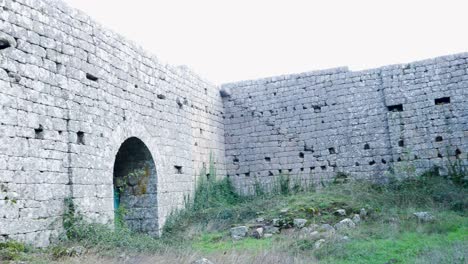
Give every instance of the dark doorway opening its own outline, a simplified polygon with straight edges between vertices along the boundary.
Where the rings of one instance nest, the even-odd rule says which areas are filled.
[[[132,230],[137,232],[147,233],[154,236],[159,235],[157,205],[157,175],[154,160],[147,146],[139,139],[135,137],[131,137],[124,141],[119,150],[116,156],[114,167],[114,175],[113,179],[114,185],[114,206],[116,221],[125,224]]]

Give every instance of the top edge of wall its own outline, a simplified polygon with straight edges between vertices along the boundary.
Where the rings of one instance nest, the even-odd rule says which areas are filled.
[[[345,73],[349,72],[349,68],[346,66],[343,67],[339,67],[327,69],[310,71],[306,72],[286,74],[282,75],[266,77],[263,78],[246,80],[221,84],[222,87],[230,88],[235,87],[248,86],[248,85],[273,83],[276,82],[296,78],[294,79],[298,79],[316,76],[331,75],[336,74]]]
[[[322,70],[309,71],[309,72],[296,73],[267,77],[256,79],[245,80],[236,82],[232,82],[221,84],[221,87],[227,88],[244,87],[244,86],[259,85],[283,81],[284,80],[305,78],[317,76],[329,75],[344,74],[354,76],[369,74],[379,74],[383,71],[401,70],[402,69],[412,68],[451,61],[459,59],[468,59],[468,52],[456,53],[458,54],[445,55],[432,58],[419,60],[407,63],[403,63],[387,65],[374,68],[354,71],[349,69],[347,66],[340,67]]]
[[[56,8],[62,12],[79,21],[93,27],[93,29],[108,37],[116,39],[119,43],[128,48],[152,61],[159,70],[169,72],[183,78],[198,80],[206,85],[217,86],[212,82],[196,73],[193,69],[186,65],[173,65],[162,61],[153,53],[149,51],[136,42],[111,29],[100,23],[83,11],[71,6],[63,0],[44,0],[40,1],[34,0],[22,0],[21,3],[35,9],[39,9],[44,7],[45,4]]]

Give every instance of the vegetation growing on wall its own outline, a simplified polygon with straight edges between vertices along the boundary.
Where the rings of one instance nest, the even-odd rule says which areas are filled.
[[[115,181],[115,185],[116,189],[119,193],[125,193],[126,190],[137,196],[141,195],[146,194],[150,176],[150,170],[148,165],[145,165],[144,168],[140,168],[134,169],[122,177],[116,177]]]

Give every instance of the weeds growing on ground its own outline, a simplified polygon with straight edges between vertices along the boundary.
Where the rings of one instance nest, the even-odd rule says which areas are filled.
[[[9,242],[4,242],[0,243],[0,262],[3,261],[13,261],[21,259],[22,255],[30,250],[29,249],[29,248],[24,245],[24,244],[13,241],[7,241]]]
[[[72,199],[67,199],[63,223],[65,234],[62,238],[63,245],[79,245],[104,252],[126,251],[173,255],[179,251],[200,252],[216,259],[234,258],[236,254],[247,260],[281,259],[287,263],[301,259],[315,259],[327,263],[357,263],[415,262],[419,258],[426,259],[435,258],[456,263],[466,261],[468,241],[468,218],[467,214],[468,202],[467,187],[460,179],[466,179],[466,170],[456,167],[445,178],[435,169],[418,176],[404,177],[390,177],[386,183],[373,183],[366,181],[354,181],[344,174],[339,174],[334,182],[316,191],[313,185],[306,185],[287,175],[282,175],[267,189],[257,181],[250,196],[239,196],[228,178],[218,178],[212,156],[209,167],[201,172],[194,196],[186,198],[186,208],[170,215],[165,224],[162,239],[132,232],[123,221],[124,210],[116,213],[115,228],[88,223],[76,212]],[[347,233],[352,239],[347,243],[336,242],[326,244],[320,250],[316,250],[313,241],[283,234],[267,239],[258,240],[251,238],[234,242],[229,238],[228,231],[232,225],[252,223],[258,216],[267,219],[280,218],[288,224],[295,218],[306,218],[309,224],[336,223],[343,218],[334,214],[336,209],[345,209],[350,214],[359,212],[364,207],[368,213],[367,219],[358,228]],[[429,211],[435,215],[436,221],[422,224],[412,219],[414,211]],[[62,256],[63,248],[57,247],[55,255]],[[16,259],[21,253],[11,256]],[[286,212],[280,213],[285,208],[289,208]],[[0,253],[4,251],[0,243]]]

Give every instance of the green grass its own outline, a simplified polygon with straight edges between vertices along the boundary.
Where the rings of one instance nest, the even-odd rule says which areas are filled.
[[[404,263],[412,263],[422,251],[437,247],[441,247],[445,245],[450,245],[450,241],[449,236],[454,235],[460,235],[460,233],[456,234],[452,233],[442,235],[440,234],[434,234],[430,235],[417,233],[405,233],[398,237],[398,239],[373,239],[369,241],[362,241],[351,243],[346,247],[346,251],[348,254],[344,260],[338,261],[331,261],[335,263],[386,263],[390,261]]]
[[[459,243],[468,244],[468,217],[464,217],[448,212],[440,212],[449,216],[431,224],[418,224],[413,221],[407,220],[400,225],[399,228],[386,227],[383,222],[378,224],[373,223],[369,224],[371,226],[363,226],[357,234],[353,234],[350,242],[343,244],[331,244],[321,249],[317,254],[324,263],[413,263],[418,259],[421,254],[445,247],[449,248]],[[439,218],[443,215],[437,215]]]

